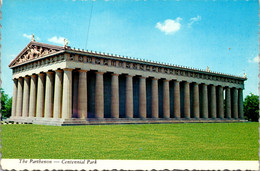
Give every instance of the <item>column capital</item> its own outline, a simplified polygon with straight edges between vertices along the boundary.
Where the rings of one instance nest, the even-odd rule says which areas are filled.
[[[141,76],[140,79],[146,79],[148,77]]]
[[[168,82],[171,81],[167,79],[163,79],[163,82]]]
[[[88,70],[78,70],[78,72],[88,72]]]
[[[59,69],[55,70],[55,72],[63,72],[63,70],[62,69]]]
[[[64,68],[61,70],[68,71],[72,71],[74,69],[70,68]]]
[[[128,75],[130,74],[126,75],[126,77],[134,77],[134,75]]]
[[[50,70],[45,73],[49,74],[53,74],[55,72]]]
[[[31,76],[32,78],[36,78],[38,76],[36,74],[32,74]]]
[[[18,80],[20,80],[20,81],[24,79],[23,77],[19,77]]]
[[[41,71],[38,75],[40,76],[44,76],[46,74],[42,72]]]
[[[159,80],[159,78],[153,77],[152,76],[152,80]]]
[[[26,81],[30,79],[31,77],[27,75],[23,78],[26,80]]]
[[[100,74],[102,75],[106,72],[102,71],[97,71],[96,74]]]
[[[121,74],[115,73],[110,74],[114,76],[119,76]]]

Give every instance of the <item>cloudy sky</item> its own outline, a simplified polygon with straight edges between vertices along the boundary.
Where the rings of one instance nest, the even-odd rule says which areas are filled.
[[[12,73],[8,65],[30,41],[32,33],[35,35],[36,41],[63,46],[63,38],[68,39],[70,46],[82,49],[86,49],[117,54],[122,55],[197,68],[202,69],[206,69],[208,65],[210,70],[235,75],[242,76],[246,71],[248,79],[245,84],[244,97],[250,93],[258,94],[257,82],[258,68],[258,0],[233,1],[229,0],[217,1],[212,0],[196,1],[186,1],[180,0],[176,1],[142,0],[121,1],[117,0],[102,0],[98,1],[84,0],[48,0],[42,1],[38,0],[8,1],[3,1],[2,12],[2,38],[1,42],[2,46],[1,52],[2,86],[7,93],[12,97]]]

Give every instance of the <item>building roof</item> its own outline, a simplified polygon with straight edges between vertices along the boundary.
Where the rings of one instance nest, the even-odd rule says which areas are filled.
[[[34,41],[31,41],[17,56],[9,65],[11,69],[29,62],[34,61],[37,59],[46,58],[51,55],[62,53],[66,53],[83,55],[99,57],[104,58],[115,59],[128,62],[140,63],[148,65],[165,67],[168,68],[183,70],[188,71],[192,71],[198,73],[206,73],[210,75],[214,75],[218,76],[219,75],[230,78],[235,78],[243,81],[247,79],[246,77],[237,76],[218,72],[210,71],[207,67],[207,70],[198,69],[194,68],[171,64],[142,59],[138,59],[130,57],[115,54],[103,53],[95,51],[92,51],[81,49],[72,48],[68,46],[59,46],[42,43]]]

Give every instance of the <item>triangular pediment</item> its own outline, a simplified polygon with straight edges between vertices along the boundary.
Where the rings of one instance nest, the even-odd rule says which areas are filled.
[[[33,41],[31,41],[19,54],[9,65],[10,68],[14,67],[14,66],[22,64],[35,59],[45,57],[45,56],[50,54],[55,53],[64,49],[64,47],[52,45],[41,43]]]

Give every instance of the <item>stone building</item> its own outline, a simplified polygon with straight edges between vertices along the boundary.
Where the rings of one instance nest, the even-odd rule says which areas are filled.
[[[10,64],[9,66],[13,71],[13,94],[12,115],[8,121],[54,125],[93,124],[136,123],[167,123],[190,122],[240,122],[245,121],[243,118],[243,93],[245,77],[240,77],[214,72],[208,70],[201,70],[168,64],[137,59],[116,55],[70,48],[66,44],[62,47],[36,42],[32,40]]]

